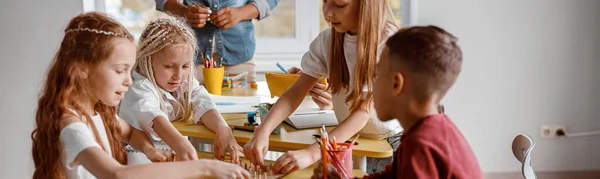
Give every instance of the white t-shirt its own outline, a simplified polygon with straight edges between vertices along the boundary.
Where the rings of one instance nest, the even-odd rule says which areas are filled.
[[[150,135],[155,142],[160,141],[161,140],[152,128],[154,118],[158,116],[163,116],[165,119],[174,120],[178,112],[178,107],[174,107],[180,105],[179,99],[183,97],[180,88],[174,92],[179,94],[176,99],[171,93],[159,88],[160,94],[154,86],[154,85],[149,79],[134,71],[133,76],[133,83],[125,94],[124,98],[121,102],[119,114],[124,120],[135,128],[143,131]],[[192,87],[191,100],[193,112],[193,120],[196,124],[200,120],[201,116],[208,111],[215,108],[215,104],[210,98],[209,94],[206,89],[197,82],[197,80],[192,80],[193,82]],[[167,111],[161,110],[160,104],[160,100],[164,101],[164,104]],[[161,95],[159,99],[157,94]]]
[[[60,139],[62,146],[62,161],[65,168],[68,179],[95,179],[96,177],[83,167],[76,159],[80,152],[90,147],[97,147],[101,148],[99,144],[96,141],[92,130],[83,122],[74,122],[69,124],[62,129],[60,135]],[[91,117],[91,118],[98,132],[100,141],[109,156],[112,156],[112,152],[110,146],[101,116],[97,114]],[[85,118],[82,119],[85,121]]]
[[[329,78],[329,59],[332,29],[330,28],[321,32],[312,42],[307,53],[306,52],[302,58],[301,66],[303,73],[316,78]],[[370,138],[379,139],[389,137],[402,131],[402,128],[397,120],[392,120],[384,122],[378,119],[373,105],[371,105],[370,120],[359,133],[362,136]],[[345,33],[343,45],[345,59],[350,76],[349,83],[350,88],[353,82],[357,58],[357,36]],[[342,89],[339,94],[333,94],[333,107],[337,118],[340,123],[350,115],[350,103],[346,103],[345,99],[350,90],[346,89]],[[379,54],[384,44],[385,43],[380,43]],[[367,93],[366,85],[362,92]],[[395,32],[390,32],[387,36],[391,36]]]

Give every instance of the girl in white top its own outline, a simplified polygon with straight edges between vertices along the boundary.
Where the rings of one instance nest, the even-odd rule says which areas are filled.
[[[222,159],[226,152],[230,153],[234,162],[238,161],[238,151],[242,150],[235,140],[231,129],[215,108],[215,104],[211,100],[206,89],[198,83],[194,76],[193,60],[197,52],[197,42],[192,30],[182,20],[168,19],[160,19],[150,22],[142,34],[139,40],[136,62],[135,72],[133,72],[133,82],[120,105],[119,114],[130,124],[136,128],[145,131],[155,142],[156,146],[163,141],[176,152],[175,160],[193,160],[198,159],[195,147],[183,136],[176,130],[170,121],[183,121],[195,124],[204,124],[208,128],[216,133],[216,137],[214,141],[216,159]]]
[[[263,158],[268,148],[269,136],[272,130],[296,109],[303,99],[301,94],[306,94],[310,91],[317,92],[313,87],[319,78],[329,78],[329,88],[333,95],[333,108],[340,123],[336,128],[329,132],[330,138],[334,136],[339,140],[343,141],[349,139],[352,135],[359,133],[361,137],[378,138],[385,138],[395,135],[403,130],[397,121],[383,122],[378,120],[371,103],[375,67],[385,39],[398,29],[387,0],[329,0],[323,2],[323,12],[326,19],[333,28],[324,30],[311,44],[309,50],[302,58],[302,74],[299,78],[289,89],[285,91],[255,132],[253,137],[244,147],[244,155],[257,165],[263,165]],[[320,158],[320,148],[316,143],[307,148],[296,151],[289,151],[277,160],[273,168],[275,173],[286,173],[309,166]]]
[[[64,38],[49,70],[47,79],[39,100],[36,115],[36,126],[32,134],[32,154],[35,166],[33,179],[64,178],[74,179],[85,178],[202,178],[206,177],[227,178],[250,178],[250,174],[242,168],[236,165],[214,160],[204,160],[124,166],[126,159],[124,148],[121,143],[128,143],[135,149],[144,152],[149,159],[156,162],[168,161],[172,154],[154,148],[151,142],[143,132],[134,129],[115,114],[115,109],[132,82],[130,73],[135,61],[135,47],[131,36],[126,29],[115,21],[100,13],[86,13],[73,18],[66,28]]]

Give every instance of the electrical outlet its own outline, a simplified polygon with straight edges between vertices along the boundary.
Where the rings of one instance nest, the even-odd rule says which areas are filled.
[[[540,134],[542,138],[551,139],[565,137],[566,129],[567,128],[563,125],[542,125],[540,129]],[[562,134],[561,134],[557,131],[562,131]]]

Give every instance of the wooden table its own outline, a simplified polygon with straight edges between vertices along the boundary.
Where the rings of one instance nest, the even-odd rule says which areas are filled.
[[[290,179],[307,178],[311,178],[313,174],[313,172],[317,165],[312,165],[308,167],[301,170],[295,171],[289,174],[282,177],[280,176],[283,179]],[[212,153],[204,152],[198,152],[198,157],[201,159],[214,159],[214,155]],[[361,170],[357,169],[353,169],[352,172],[352,176],[355,177],[361,177],[367,175],[367,173]],[[241,157],[240,160],[240,166],[248,164],[252,163],[243,157]],[[265,160],[265,165],[273,165],[274,161]],[[225,162],[229,162],[232,160],[227,155],[224,160]],[[269,177],[265,178],[263,179],[269,179]],[[280,178],[278,177],[271,177],[274,178]]]
[[[303,149],[314,143],[313,134],[319,134],[318,129],[304,129],[298,130],[284,123],[283,122],[280,135],[271,135],[269,139],[269,150],[283,152],[291,150],[296,150]],[[355,167],[366,172],[367,157],[382,158],[388,157],[393,155],[393,150],[387,141],[383,139],[377,140],[364,138],[360,138],[356,141],[360,144],[354,146],[353,152]],[[173,122],[173,124],[182,135],[192,137],[203,143],[212,144],[215,137],[214,133],[204,126],[192,124],[188,124],[181,122]],[[258,82],[258,89],[253,89],[248,87],[236,89],[229,91],[223,91],[223,95],[230,96],[270,96],[266,82]],[[222,114],[226,121],[230,125],[242,125],[245,121],[246,114]],[[249,141],[252,137],[253,133],[239,130],[235,130],[233,134],[237,142],[242,145]],[[333,127],[328,127],[327,130],[333,129]]]

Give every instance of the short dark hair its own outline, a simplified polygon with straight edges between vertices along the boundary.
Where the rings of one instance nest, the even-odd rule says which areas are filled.
[[[410,79],[420,97],[428,97],[434,93],[439,93],[443,96],[455,82],[461,70],[462,62],[462,51],[456,42],[457,40],[455,36],[436,26],[416,26],[402,29],[389,38],[386,43],[390,62],[390,68],[394,71],[401,71]]]

